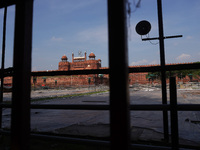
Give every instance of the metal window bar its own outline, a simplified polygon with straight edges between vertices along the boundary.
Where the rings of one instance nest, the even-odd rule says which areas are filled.
[[[159,35],[159,40],[160,54],[161,70],[161,74],[162,90],[162,104],[167,104],[167,98],[166,81],[166,74],[165,63],[165,59],[164,42],[164,35],[163,26],[162,9],[162,2],[161,0],[157,0],[158,19]],[[169,141],[169,137],[168,132],[169,134],[168,121],[168,115],[167,111],[164,111],[163,109],[163,119],[164,135],[164,140],[168,142]]]
[[[178,121],[177,106],[177,96],[176,81],[175,77],[170,77],[170,105],[171,107],[170,111],[171,127],[171,140],[172,148],[174,149],[178,149],[179,145],[179,141],[178,128]]]
[[[11,121],[11,149],[28,150],[30,145],[30,137],[29,139],[30,133],[30,87],[31,65],[31,60],[32,38],[32,26],[33,4],[33,0],[17,0],[15,7],[15,24],[14,43],[14,47],[13,70],[13,85],[12,98]]]
[[[3,8],[16,4],[16,0],[1,0],[0,3],[0,8]]]
[[[4,82],[4,75],[5,59],[5,54],[6,38],[6,28],[7,12],[7,7],[4,8],[4,12],[3,27],[3,31],[2,46],[2,54],[1,69],[2,72],[0,76],[1,77],[1,81],[0,94],[0,103],[4,102],[3,101],[3,94],[4,86],[3,88]],[[0,109],[0,129],[2,126],[2,109]]]
[[[25,73],[21,71],[24,71],[29,73],[25,76],[29,78],[26,81],[29,81],[31,75],[37,75],[41,76],[46,75],[55,75],[90,74],[97,74],[101,73],[105,74],[109,74],[112,72],[110,69],[100,70],[75,71],[63,72],[58,71],[50,72],[34,72],[30,74],[30,66],[31,62],[26,59],[24,59],[20,62],[19,57],[16,53],[20,50],[21,46],[25,46],[25,50],[30,50],[26,53],[23,47],[20,53],[25,54],[31,59],[30,52],[31,48],[29,47],[31,44],[32,20],[32,0],[28,1],[23,1],[17,3],[16,12],[16,22],[15,27],[16,31],[15,35],[15,55],[14,68],[1,69],[0,71],[1,75],[6,76],[12,76],[16,78],[14,84],[15,86],[12,88],[16,89],[18,86],[24,88],[15,83],[16,79],[20,79],[19,74],[20,73]],[[24,96],[20,102],[19,106],[23,106],[21,102],[25,102],[28,109],[22,110],[25,112],[30,112],[30,108],[35,109],[77,109],[100,110],[110,110],[110,106],[103,106],[93,105],[93,107],[85,105],[61,105],[52,106],[50,105],[31,105],[25,100],[30,99],[30,93],[27,95],[23,95],[25,92],[20,91],[19,97]],[[13,142],[12,145],[16,145],[22,149],[28,149],[29,145],[28,139],[30,138],[25,139],[30,133],[29,128],[30,118],[26,118],[28,115],[23,116],[20,111],[16,116],[12,114],[12,118],[22,119],[17,125],[24,125],[22,121],[24,118],[26,123],[24,126],[27,130],[23,135],[20,131],[20,135],[15,135],[17,134],[16,129],[13,125],[16,125],[15,121],[12,121],[11,133],[13,140],[18,138],[19,136],[22,138],[17,143]],[[163,104],[161,105],[131,105],[130,108],[132,110],[141,110],[145,111],[148,110],[161,111],[165,110],[167,111],[171,111],[171,105],[167,104]],[[200,69],[200,64],[189,64],[187,65],[173,65],[165,66],[166,71],[174,70],[189,69]],[[160,71],[162,67],[158,66],[156,67],[130,68],[129,67],[129,72],[151,72]],[[183,105],[177,105],[177,111],[195,111],[193,110],[200,111],[200,105],[182,104]],[[1,103],[0,106],[2,108],[12,108],[13,112],[17,112],[19,108],[16,103],[19,102],[17,99],[14,99],[14,105],[5,104]],[[20,35],[18,35],[19,31],[23,33],[28,33],[27,37],[30,41],[26,45],[23,37],[20,41],[21,42],[18,46],[16,38]],[[165,147],[149,146],[133,144],[130,146],[136,148],[157,149],[161,149]],[[14,4],[15,0],[8,0],[6,1],[0,1],[0,8],[2,8]],[[18,67],[19,61],[20,63],[24,64],[24,62],[28,62],[28,66],[24,66],[25,68]],[[29,27],[27,28],[23,28],[24,26],[20,28],[22,22]],[[44,138],[52,138],[48,136],[42,135]],[[28,82],[22,84],[30,86]],[[40,135],[32,135],[38,138]],[[120,1],[119,4],[121,5],[124,1]],[[112,8],[113,2],[112,4],[110,0],[110,5]],[[26,146],[21,147],[20,143]],[[95,142],[91,140],[87,143]],[[12,95],[17,96],[16,92]],[[54,140],[57,137],[52,137]],[[124,111],[127,111],[126,107]],[[2,134],[5,131],[1,131]],[[115,1],[114,5],[117,3]],[[31,9],[26,9],[30,7]],[[130,143],[125,143],[128,145]],[[126,86],[126,82],[124,85]],[[169,149],[168,147],[165,149]],[[82,139],[78,140],[81,141]],[[61,141],[61,136],[60,139]],[[128,141],[123,141],[126,142]],[[19,72],[18,71],[19,68]]]
[[[127,14],[126,7],[126,0],[121,0],[115,1],[111,0],[107,0],[108,10],[108,28],[109,62],[109,66],[110,70],[109,74],[110,92],[110,139],[111,143],[110,148],[112,150],[120,149],[129,150],[130,148],[130,114],[129,109],[130,105],[129,98],[128,75],[128,48],[127,39],[126,12]],[[120,61],[116,61],[115,57],[116,58],[120,58]],[[118,76],[119,76],[121,80],[118,80]],[[120,85],[120,88],[117,87]]]
[[[49,71],[31,72],[31,76],[49,76],[66,75],[80,75],[97,74],[109,74],[110,70],[108,69],[95,69],[93,70],[80,70],[62,71]],[[165,67],[166,71],[184,70],[199,69],[200,69],[200,63],[194,63],[192,64],[184,64],[166,65]],[[153,66],[151,67],[138,67],[132,68],[134,67],[129,67],[128,71],[130,72],[128,73],[133,73],[150,72],[159,72],[161,70],[161,66]],[[11,76],[13,76],[13,67],[9,67],[11,68],[5,68],[4,70],[4,77]],[[2,74],[3,72],[0,68],[0,74]]]
[[[60,105],[56,104],[31,104],[30,107],[32,109],[59,109],[79,110],[110,110],[110,106],[108,105],[87,105],[69,104],[71,105],[67,104],[66,105],[64,104]],[[135,111],[160,111],[164,110],[169,111],[171,110],[171,108],[170,104],[134,104],[135,105],[130,105],[130,110]],[[177,104],[177,111],[200,111],[200,104]],[[0,106],[0,108],[12,108],[12,106],[11,104],[1,103]]]

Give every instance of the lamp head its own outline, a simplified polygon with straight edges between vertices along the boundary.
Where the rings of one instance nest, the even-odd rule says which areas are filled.
[[[145,35],[149,33],[151,29],[151,25],[148,21],[144,20],[142,21],[141,21],[137,24],[135,28],[136,32],[140,35]]]

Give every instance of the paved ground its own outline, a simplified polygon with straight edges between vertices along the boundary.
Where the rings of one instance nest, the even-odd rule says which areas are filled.
[[[101,137],[109,137],[109,115],[108,111],[98,111],[76,110],[46,110],[36,109],[31,111],[31,129],[37,131],[51,132],[63,134],[80,135],[85,135]],[[155,112],[145,111],[131,111],[131,134],[133,140],[144,140],[153,141],[151,140],[161,141],[163,137],[162,112],[154,111]],[[200,145],[200,124],[197,122],[200,122],[200,112],[186,112],[179,112],[179,135],[182,143],[187,144]],[[109,105],[109,92],[101,94],[95,94],[88,96],[75,97],[69,98],[48,100],[36,103],[51,104],[92,104]],[[161,91],[154,89],[144,89],[139,91],[135,91],[131,89],[130,95],[130,100],[131,104],[161,104]],[[200,104],[200,90],[178,90],[178,103],[189,103]],[[37,91],[32,94],[33,98],[40,97],[44,97],[50,95],[60,95],[69,94],[75,92],[79,92],[79,90],[70,91],[64,90],[62,91]],[[3,127],[10,127],[10,110],[6,108],[3,112]],[[8,100],[10,96],[6,95],[5,96]],[[191,122],[196,121],[196,124]],[[86,89],[85,92],[89,92]]]

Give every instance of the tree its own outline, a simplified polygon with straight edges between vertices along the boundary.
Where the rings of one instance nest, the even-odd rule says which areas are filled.
[[[192,69],[190,70],[180,70],[170,71],[166,71],[166,78],[170,78],[172,76],[176,76],[180,79],[182,79],[186,77],[187,75],[192,81],[192,77],[193,78],[200,80],[200,69]],[[149,72],[146,76],[146,78],[151,79],[153,80],[151,81],[155,80],[155,78],[157,79],[161,79],[161,72]],[[199,60],[198,62],[194,62],[194,64],[196,63],[200,63]]]

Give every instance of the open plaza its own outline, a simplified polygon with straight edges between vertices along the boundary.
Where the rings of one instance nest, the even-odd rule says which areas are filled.
[[[34,132],[46,132],[56,134],[75,136],[81,136],[101,138],[109,138],[110,134],[109,111],[103,110],[73,110],[39,109],[31,109],[31,130]],[[67,104],[69,105],[73,104],[88,105],[109,105],[109,87],[105,86],[100,86],[96,87],[92,86],[91,87],[79,88],[72,88],[60,90],[56,89],[42,90],[31,91],[32,104],[56,104],[63,105]],[[131,119],[131,141],[153,141],[162,142],[163,138],[163,120],[162,111],[131,111],[130,115]],[[180,144],[187,145],[200,146],[200,112],[194,111],[178,111],[178,121]],[[159,86],[145,85],[133,85],[130,89],[130,105],[139,104],[162,104],[162,94]],[[200,104],[200,89],[189,86],[186,88],[177,90],[177,98],[178,104]],[[10,123],[11,113],[10,109],[6,108],[3,111],[3,128],[10,128]],[[4,93],[4,99],[9,102],[11,98],[11,93]],[[167,91],[168,102],[169,104],[169,91]]]

